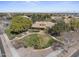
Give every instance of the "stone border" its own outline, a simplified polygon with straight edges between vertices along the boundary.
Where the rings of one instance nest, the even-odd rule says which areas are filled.
[[[51,46],[43,49],[35,49],[32,51],[41,51],[49,49],[51,49]]]

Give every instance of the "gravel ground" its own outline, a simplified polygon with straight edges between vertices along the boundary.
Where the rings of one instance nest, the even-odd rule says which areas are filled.
[[[21,57],[44,57],[53,51],[51,47],[45,49],[39,50],[33,50],[35,49],[29,47],[27,48],[22,48],[24,47],[17,49],[18,52]]]
[[[79,32],[65,32],[61,37],[65,38],[64,39],[65,44],[66,43],[64,47],[67,49],[67,52],[64,52],[59,55],[60,56],[66,57],[72,55],[75,51],[79,50]]]

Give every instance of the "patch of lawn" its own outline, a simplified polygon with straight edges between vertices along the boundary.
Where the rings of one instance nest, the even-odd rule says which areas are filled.
[[[5,32],[10,40],[11,40],[17,36],[17,37],[21,37],[21,34],[15,34],[11,33],[9,29],[6,29]]]
[[[12,34],[9,29],[6,29],[5,32],[10,40],[12,40],[16,35],[17,34]]]

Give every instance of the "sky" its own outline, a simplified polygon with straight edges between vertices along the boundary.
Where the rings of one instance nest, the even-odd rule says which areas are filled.
[[[0,1],[0,12],[79,12],[79,1]]]

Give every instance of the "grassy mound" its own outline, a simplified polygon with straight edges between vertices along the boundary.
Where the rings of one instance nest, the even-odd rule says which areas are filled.
[[[34,47],[36,49],[41,49],[46,48],[52,45],[53,42],[55,42],[51,37],[46,35],[47,34],[32,34],[22,39],[23,43],[25,47]]]

